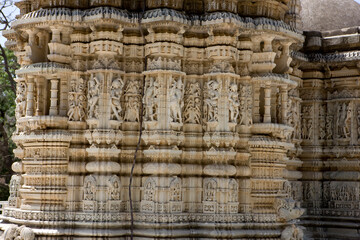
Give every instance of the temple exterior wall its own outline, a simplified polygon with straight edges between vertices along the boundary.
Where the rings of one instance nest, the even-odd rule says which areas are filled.
[[[358,35],[340,36],[338,32],[301,32],[300,0],[221,0],[188,1],[180,0],[113,1],[109,0],[53,1],[25,1],[17,3],[21,11],[20,16],[4,34],[8,39],[7,46],[16,52],[21,67],[17,72],[17,93],[16,104],[17,130],[12,139],[18,146],[14,154],[23,161],[14,163],[8,203],[3,207],[1,228],[5,239],[182,239],[359,239],[356,226],[349,224],[360,219],[359,203],[360,101]],[[336,223],[341,216],[342,224]]]

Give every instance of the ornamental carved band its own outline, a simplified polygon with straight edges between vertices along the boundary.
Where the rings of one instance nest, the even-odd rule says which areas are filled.
[[[16,129],[13,139],[17,146],[14,154],[23,161],[12,164],[15,174],[11,179],[9,201],[3,207],[2,228],[6,239],[129,239],[131,232],[131,210],[134,218],[134,238],[139,239],[304,239],[305,226],[311,226],[314,217],[323,215],[349,217],[359,217],[359,169],[357,155],[360,136],[360,111],[359,82],[354,77],[342,82],[338,77],[360,75],[351,65],[359,55],[300,53],[306,38],[299,30],[299,0],[66,0],[24,0],[16,4],[22,13],[4,34],[8,39],[7,46],[15,51],[21,68],[17,70]],[[136,158],[132,180],[132,200],[130,204],[128,187],[134,154]],[[350,62],[346,70],[335,68],[335,63]],[[317,235],[318,224],[308,231]],[[298,223],[307,208],[302,227]],[[309,44],[322,39],[318,37]]]

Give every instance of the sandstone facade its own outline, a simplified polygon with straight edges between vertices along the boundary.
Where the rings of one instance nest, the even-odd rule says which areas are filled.
[[[11,178],[9,202],[3,209],[1,228],[5,239],[130,239],[132,235],[136,239],[275,239],[358,239],[357,227],[350,223],[359,219],[359,177],[360,101],[358,35],[340,36],[336,33],[303,33],[297,30],[301,25],[299,0],[190,0],[101,0],[25,0],[18,3],[21,15],[4,34],[8,39],[7,46],[15,50],[21,67],[17,72],[17,130],[13,137],[18,147],[14,153],[23,161],[12,164],[15,175]],[[341,216],[342,224],[336,223]]]

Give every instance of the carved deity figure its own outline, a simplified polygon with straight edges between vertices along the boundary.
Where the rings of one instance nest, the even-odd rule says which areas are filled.
[[[231,83],[229,87],[229,93],[228,97],[229,107],[229,122],[236,123],[238,123],[237,122],[239,115],[240,100],[239,99],[238,87],[236,83]]]
[[[96,77],[94,77],[89,81],[88,86],[88,117],[89,119],[93,118],[97,118],[99,117],[99,113],[98,104],[100,93],[100,82],[98,78]]]
[[[153,77],[150,77],[149,83],[146,88],[145,91],[144,95],[145,113],[145,121],[156,121],[157,119],[157,98],[158,84]]]
[[[84,79],[80,78],[78,81],[74,79],[71,81],[70,86],[70,90],[68,100],[69,109],[67,113],[70,122],[71,121],[81,121],[85,119],[85,104],[86,98],[84,94],[84,87],[85,83]]]
[[[308,133],[307,124],[307,120],[303,118],[302,121],[302,138],[304,139],[308,139]]]
[[[204,201],[216,201],[216,181],[212,180],[209,180],[205,182],[204,187],[204,198],[203,196]]]
[[[19,192],[21,177],[16,175],[13,175],[11,178],[9,186],[9,191],[10,195],[8,199],[9,205],[9,206],[13,206],[16,207],[17,205],[17,199],[19,196]]]
[[[204,104],[205,122],[214,122],[218,121],[218,100],[220,95],[219,90],[220,92],[220,85],[218,81],[216,80],[211,80],[207,82],[207,88],[205,93]]]
[[[17,86],[17,95],[15,100],[16,104],[15,113],[16,118],[18,119],[25,116],[26,112],[26,90],[27,88],[25,83],[24,82],[20,82]]]
[[[121,97],[122,91],[124,84],[123,80],[121,78],[117,78],[113,80],[111,84],[111,119],[114,120],[122,120],[121,117],[122,108],[121,105]]]
[[[140,101],[138,97],[136,96],[126,96],[125,101],[126,102],[125,105],[126,109],[124,117],[124,121],[129,122],[139,122],[139,111]]]
[[[326,118],[326,139],[329,140],[333,138],[333,116],[328,115]]]
[[[182,123],[182,109],[184,105],[183,98],[183,84],[181,78],[177,79],[179,80],[174,79],[172,83],[169,93],[170,117],[171,121],[171,122],[180,123]]]
[[[115,176],[114,176],[109,179],[109,190],[108,188],[109,196],[109,200],[120,200],[120,182],[119,177]]]
[[[346,112],[346,115],[343,127],[344,137],[346,138],[350,138],[351,127],[352,111],[350,104],[348,104]]]
[[[312,119],[309,119],[307,122],[307,128],[308,134],[307,139],[312,139],[313,137],[314,132],[314,128]]]
[[[95,200],[96,192],[96,182],[93,176],[87,176],[84,181],[84,200],[90,201],[94,201]]]
[[[155,183],[152,179],[148,179],[145,184],[144,199],[146,201],[154,201],[155,199]]]
[[[201,120],[201,101],[200,96],[201,98],[201,93],[200,84],[197,82],[193,83],[189,83],[186,89],[186,97],[184,113],[184,121],[185,123],[196,124],[200,124]]]
[[[236,181],[237,180],[231,179],[229,182],[229,202],[238,202],[238,185]]]

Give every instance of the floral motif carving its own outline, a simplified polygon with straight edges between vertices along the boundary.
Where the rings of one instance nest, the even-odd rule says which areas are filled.
[[[195,124],[200,124],[201,122],[201,92],[200,83],[198,82],[189,82],[187,85],[185,93],[185,98],[184,119],[184,123]]]

